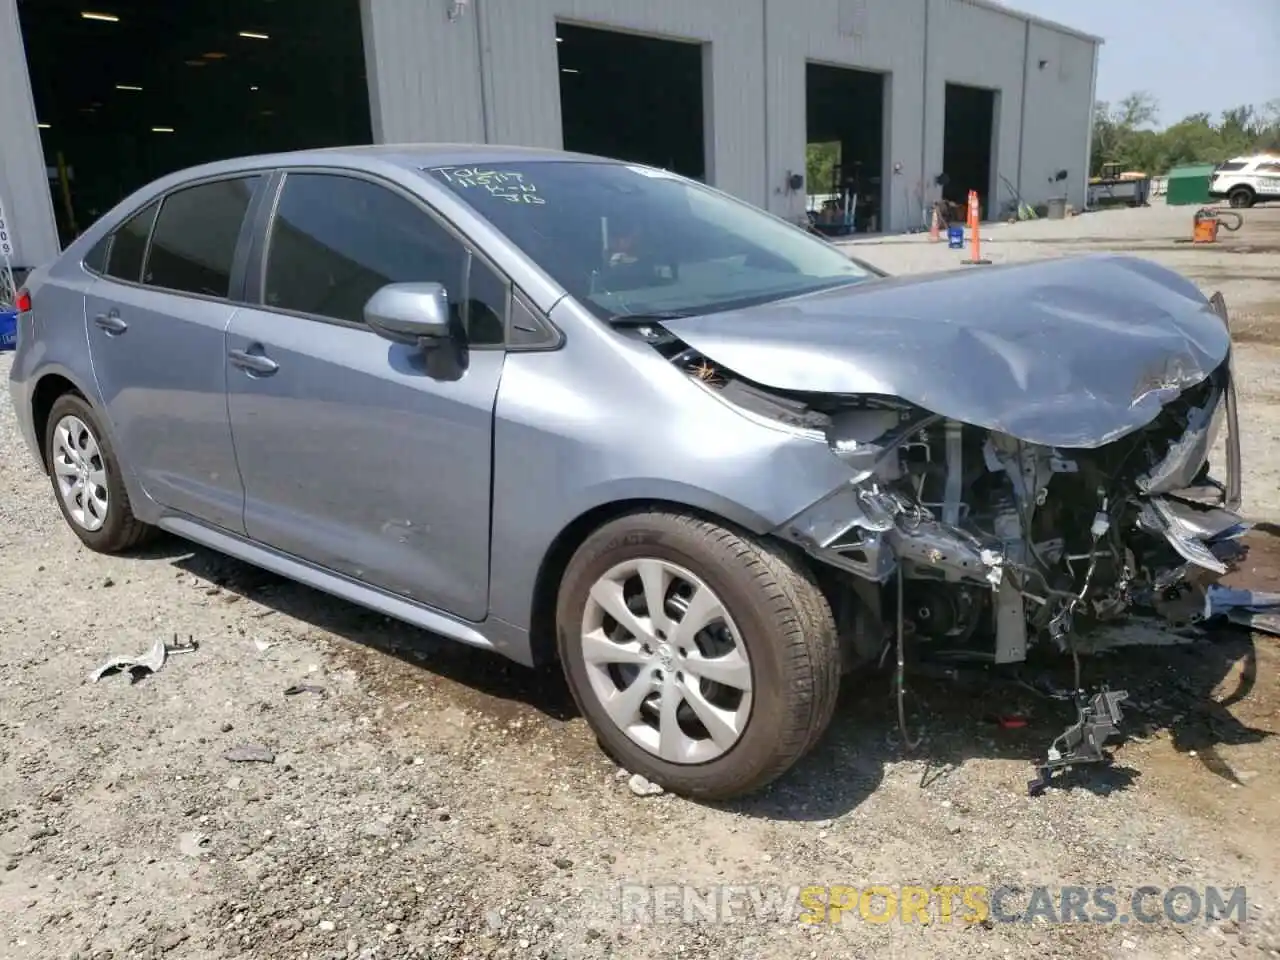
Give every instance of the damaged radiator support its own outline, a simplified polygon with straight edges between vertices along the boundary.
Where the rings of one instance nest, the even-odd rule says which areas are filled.
[[[979,615],[989,616],[992,640],[988,653],[970,649],[954,651],[998,666],[1024,662],[1032,642],[1043,638],[1075,654],[1071,635],[1078,612],[1102,619],[1125,612],[1139,595],[1202,586],[1203,575],[1220,576],[1240,554],[1236,541],[1247,528],[1226,504],[1238,497],[1239,446],[1230,369],[1204,389],[1166,442],[1167,452],[1142,464],[1132,454],[1162,441],[1138,438],[1095,450],[1059,450],[939,417],[871,410],[844,414],[827,434],[834,452],[858,471],[854,480],[795,517],[779,530],[820,561],[880,589],[879,611],[893,611],[879,638],[854,636],[859,661],[875,657],[874,649],[896,646],[895,689],[903,741],[910,746],[903,703],[906,641],[928,645],[972,634]],[[1054,741],[1031,789],[1041,793],[1057,769],[1107,760],[1101,745],[1118,729],[1125,692],[1105,690],[1090,697],[1080,686],[1077,661],[1076,722]],[[1228,483],[1216,484],[1198,465],[1211,446],[1218,416],[1228,423]],[[1193,481],[1220,492],[1216,506],[1186,501],[1180,488]],[[903,607],[903,589],[930,598]],[[1147,567],[1162,549],[1170,558],[1159,570]],[[943,614],[935,617],[935,598]]]

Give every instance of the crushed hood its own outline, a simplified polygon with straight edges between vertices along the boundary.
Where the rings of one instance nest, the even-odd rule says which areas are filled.
[[[892,395],[944,416],[1043,445],[1079,448],[1099,447],[1152,422],[1171,399],[1209,376],[1230,354],[1227,328],[1195,285],[1175,272],[1135,257],[1098,255],[869,281],[812,295],[738,310],[663,321],[662,326],[709,359],[760,385],[786,391]]]

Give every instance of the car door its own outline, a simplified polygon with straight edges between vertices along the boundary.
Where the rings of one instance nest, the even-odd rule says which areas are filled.
[[[344,172],[299,171],[287,173],[251,276],[250,298],[258,305],[237,311],[228,330],[228,409],[238,463],[246,490],[244,527],[251,538],[323,567],[474,621],[487,613],[493,414],[504,359],[503,336],[509,293],[507,282],[415,199],[394,185]],[[458,332],[460,362],[454,371],[438,372],[419,348],[390,342],[373,333],[363,322],[363,306],[386,283],[412,281],[444,283]]]
[[[1260,197],[1268,199],[1280,198],[1280,161],[1266,161],[1259,163],[1257,168],[1256,187],[1256,194]]]
[[[87,292],[85,310],[94,373],[119,452],[149,496],[162,505],[237,532],[243,532],[243,490],[237,469],[226,408],[225,328],[234,313],[233,288],[242,281],[250,236],[248,210],[267,176],[258,174],[226,177],[181,187],[148,205],[114,232],[105,251],[105,273]]]

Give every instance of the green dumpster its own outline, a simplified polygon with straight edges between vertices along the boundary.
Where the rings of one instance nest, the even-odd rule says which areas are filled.
[[[1209,202],[1209,188],[1214,168],[1213,164],[1195,164],[1176,167],[1169,171],[1166,198],[1167,205],[1181,205],[1204,204]]]

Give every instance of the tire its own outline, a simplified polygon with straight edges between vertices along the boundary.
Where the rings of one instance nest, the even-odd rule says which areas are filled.
[[[122,552],[141,544],[154,532],[154,528],[142,523],[133,514],[118,460],[96,413],[82,397],[68,393],[58,398],[51,407],[44,439],[46,459],[56,501],[68,525],[85,545],[96,552],[107,554]],[[58,469],[59,465],[76,466],[64,449],[67,439],[61,435],[68,426],[77,423],[85,429],[73,441],[79,454],[88,453],[82,460],[93,494],[86,491],[69,499],[64,493],[64,484],[76,477]],[[103,482],[92,484],[92,477],[95,472]],[[76,503],[81,503],[79,519],[73,507]],[[86,498],[93,501],[85,507]],[[99,496],[105,490],[105,499]]]
[[[1253,192],[1247,188],[1237,188],[1229,193],[1229,202],[1231,207],[1236,208],[1248,208],[1253,205],[1255,198]]]
[[[726,800],[753,792],[779,778],[820,740],[833,717],[841,676],[841,655],[830,605],[808,569],[780,549],[695,516],[651,510],[612,521],[591,535],[575,553],[561,582],[557,607],[557,642],[562,665],[575,701],[606,753],[620,765],[679,795],[702,800]],[[672,716],[648,699],[625,729],[604,705],[617,691],[640,691],[647,677],[656,692],[679,704],[675,728],[659,722]],[[670,577],[661,616],[666,632],[648,619],[641,572],[651,575],[656,567]],[[723,709],[713,716],[734,716],[738,737],[713,739],[701,718],[712,700]],[[719,610],[725,615],[690,637],[679,624],[692,608]],[[619,615],[639,614],[628,631],[604,611],[601,595],[628,605]],[[601,664],[617,651],[634,662],[608,667]],[[647,655],[638,641],[615,642],[638,635],[652,648]],[[677,729],[667,752],[663,729]],[[688,595],[696,590],[700,604],[691,603]],[[637,702],[619,695],[614,704]],[[747,682],[749,694],[732,684]],[[721,668],[732,663],[736,668],[731,675]],[[725,654],[710,667],[707,658]],[[709,672],[732,679],[711,680]],[[730,726],[715,724],[722,735]]]

